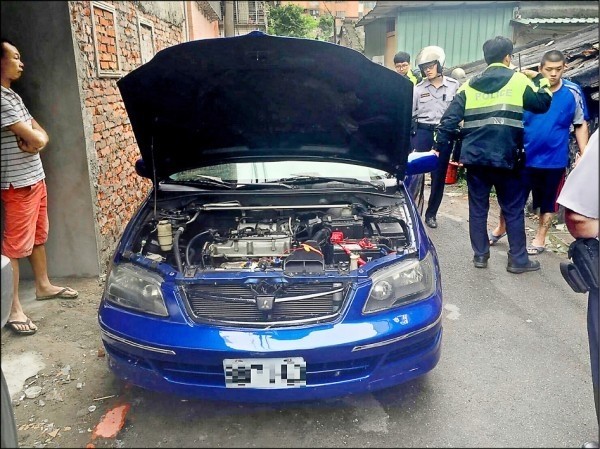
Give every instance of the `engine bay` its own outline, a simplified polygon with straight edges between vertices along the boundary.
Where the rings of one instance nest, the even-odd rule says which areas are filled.
[[[283,271],[285,275],[318,274],[331,270],[344,274],[382,257],[414,248],[414,235],[407,224],[409,212],[403,197],[397,195],[344,194],[325,198],[314,198],[309,195],[286,196],[259,201],[254,198],[226,200],[205,197],[185,200],[158,201],[155,213],[150,200],[140,215],[136,232],[129,250],[153,261],[169,264],[188,277],[194,276],[198,271],[217,270]]]

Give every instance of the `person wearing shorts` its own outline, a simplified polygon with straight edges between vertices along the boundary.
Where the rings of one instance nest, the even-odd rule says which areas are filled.
[[[528,188],[526,195],[532,192],[533,209],[539,208],[537,233],[527,248],[528,255],[536,255],[544,252],[547,232],[551,226],[554,215],[557,211],[556,200],[563,184],[570,154],[569,146],[570,134],[573,129],[579,151],[578,158],[584,153],[589,137],[589,132],[586,117],[585,101],[579,88],[573,83],[561,80],[566,64],[565,54],[557,50],[550,50],[543,55],[539,68],[543,76],[548,79],[553,96],[550,108],[546,113],[538,114],[527,112],[523,115],[525,159],[526,168],[525,175]],[[494,244],[506,234],[504,217],[500,215],[499,225],[489,234],[490,244]]]
[[[11,84],[20,78],[24,67],[17,49],[13,43],[3,38],[1,42],[0,74],[1,78],[1,133],[0,137],[1,157],[1,198],[4,211],[4,229],[2,239],[2,253],[10,259],[13,272],[13,299],[7,327],[19,335],[30,335],[36,332],[37,327],[23,310],[19,296],[19,259],[27,257],[31,264],[35,279],[36,299],[41,300],[57,298],[72,299],[78,297],[78,292],[68,287],[53,286],[48,277],[45,246],[48,236],[49,225],[47,211],[47,197],[45,175],[39,154],[46,146],[49,140],[46,132],[33,118],[25,106],[20,96],[11,89]]]
[[[555,214],[558,210],[556,199],[564,182],[565,176],[565,170],[562,168],[556,169],[550,168],[546,169],[542,168],[528,167],[526,172],[527,174],[528,186],[531,192],[532,198],[532,209],[539,209],[540,215],[547,214]]]

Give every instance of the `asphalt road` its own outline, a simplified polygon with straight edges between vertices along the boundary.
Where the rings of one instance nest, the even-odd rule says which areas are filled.
[[[457,186],[449,186],[438,217],[439,228],[429,231],[441,263],[445,308],[442,358],[436,368],[424,377],[392,389],[364,395],[317,402],[274,405],[242,405],[175,398],[126,386],[112,377],[103,358],[92,355],[101,347],[99,336],[94,331],[95,316],[86,316],[97,306],[100,290],[97,280],[89,280],[89,289],[82,288],[82,280],[75,284],[83,293],[76,308],[57,303],[47,306],[40,332],[34,336],[21,338],[3,333],[2,369],[13,378],[13,397],[19,397],[19,387],[36,381],[30,372],[23,380],[22,364],[13,362],[40,351],[42,355],[37,381],[43,388],[44,407],[35,399],[21,399],[15,407],[21,447],[186,447],[579,447],[587,440],[598,439],[598,428],[594,411],[586,329],[586,296],[572,292],[560,275],[558,263],[566,258],[560,232],[553,230],[553,249],[538,256],[543,268],[538,272],[516,275],[506,272],[507,245],[506,238],[493,247],[488,269],[474,269],[468,236],[467,203]],[[61,326],[77,329],[77,321],[89,323],[78,343],[68,340],[53,348],[51,337],[44,341],[43,326]],[[118,433],[104,437],[97,424],[109,415],[122,428]],[[57,378],[65,380],[67,364],[70,372],[66,386],[56,382]],[[10,353],[10,370],[6,371],[4,353]],[[54,423],[55,437],[49,438],[48,423]],[[82,365],[81,352],[89,353]],[[93,404],[97,409],[90,413],[87,407]],[[528,221],[531,235],[535,223]],[[34,319],[42,313],[33,309]]]

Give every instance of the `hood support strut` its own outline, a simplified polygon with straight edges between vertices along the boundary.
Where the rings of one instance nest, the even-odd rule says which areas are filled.
[[[157,192],[158,188],[157,179],[155,159],[154,150],[154,133],[151,136],[151,142],[150,149],[152,161],[153,179],[152,179],[154,187],[154,198],[153,205],[154,219],[157,220]],[[156,125],[159,118],[155,117],[154,121]]]

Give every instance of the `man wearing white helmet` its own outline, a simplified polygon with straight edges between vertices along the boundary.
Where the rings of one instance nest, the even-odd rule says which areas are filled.
[[[453,78],[442,75],[442,70],[445,60],[445,52],[440,46],[426,46],[417,55],[416,62],[423,76],[423,80],[415,86],[413,93],[413,129],[411,141],[414,151],[423,152],[432,150],[434,141],[434,131],[444,113],[453,99],[459,87],[458,81]],[[450,150],[438,154],[439,158],[438,168],[431,173],[431,186],[428,204],[425,214],[425,224],[431,228],[437,228],[436,215],[442,200],[446,174],[450,156]]]
[[[450,76],[455,79],[462,85],[466,79],[466,74],[463,68],[457,67],[451,72]]]

